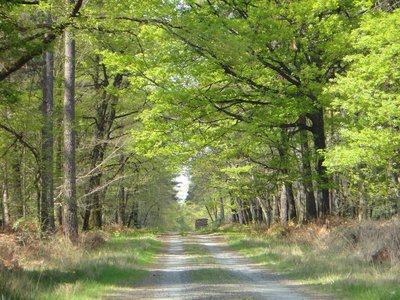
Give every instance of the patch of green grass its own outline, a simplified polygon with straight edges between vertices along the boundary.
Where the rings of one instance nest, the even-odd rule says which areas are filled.
[[[400,281],[398,277],[398,270],[389,266],[379,266],[358,260],[355,260],[351,255],[341,252],[337,252],[335,248],[318,249],[306,244],[294,243],[282,237],[272,237],[230,232],[228,235],[228,242],[231,247],[258,263],[264,264],[268,269],[282,273],[290,279],[298,280],[306,285],[324,292],[333,293],[344,299],[400,299]]]
[[[204,264],[202,265],[209,264],[215,264],[215,260],[211,253],[204,246],[197,244],[185,244],[184,249],[185,253],[190,256],[190,260],[191,264],[197,264],[195,265]]]
[[[151,234],[127,234],[113,236],[103,245],[96,250],[88,251],[76,249],[75,258],[73,253],[66,253],[65,258],[60,257],[55,261],[43,261],[42,265],[27,269],[23,269],[14,271],[0,270],[0,298],[11,299],[98,299],[108,290],[121,290],[129,288],[149,274],[142,267],[152,261],[156,252],[160,249],[161,243]]]
[[[209,267],[211,268],[203,268],[192,270],[190,272],[190,277],[193,282],[206,283],[214,283],[218,282],[219,284],[222,283],[238,283],[241,281],[236,277],[235,277],[233,273],[228,270],[219,268],[215,268]]]
[[[208,249],[204,246],[200,244],[185,244],[184,249],[186,255],[189,255],[190,259],[190,265],[194,266],[194,269],[190,271],[188,275],[193,282],[206,283],[214,283],[216,282],[221,283],[228,282],[230,283],[239,282],[232,272],[228,270],[217,267],[218,265],[215,260],[215,259]]]

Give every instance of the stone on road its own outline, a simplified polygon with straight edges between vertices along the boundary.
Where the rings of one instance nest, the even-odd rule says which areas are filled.
[[[142,282],[136,286],[124,291],[111,291],[103,299],[204,299],[249,299],[269,299],[274,300],[285,299],[332,299],[331,297],[309,292],[302,288],[282,279],[279,275],[269,272],[260,265],[252,263],[240,254],[229,249],[222,237],[209,235],[192,235],[184,237],[177,235],[169,235],[164,237],[165,249],[163,253],[158,256],[157,263],[149,268],[150,275]]]

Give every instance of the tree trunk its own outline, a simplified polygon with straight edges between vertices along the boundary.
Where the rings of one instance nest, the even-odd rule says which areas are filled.
[[[302,184],[304,189],[305,197],[305,217],[306,221],[313,220],[317,218],[317,211],[313,185],[312,182],[312,177],[311,158],[308,140],[307,131],[303,130],[300,132],[301,138],[300,150],[301,154],[301,170],[303,175],[302,178]],[[306,126],[306,121],[303,117],[300,120],[301,125]]]
[[[235,202],[232,194],[230,192],[230,197],[231,213],[231,222],[234,223],[238,223],[238,216],[237,209],[233,208],[235,207]]]
[[[211,222],[214,222],[214,220],[209,208],[206,204],[205,206],[206,210],[211,220]]]
[[[23,191],[22,182],[21,165],[22,155],[19,147],[15,147],[15,157],[12,164],[12,172],[13,176],[12,183],[12,188],[11,203],[14,209],[15,214],[14,215],[16,219],[24,217],[24,206]]]
[[[86,203],[84,209],[82,225],[82,230],[85,231],[89,231],[90,227],[90,222],[91,208],[88,203]]]
[[[132,208],[130,214],[128,218],[127,225],[129,228],[132,225],[137,228],[141,227],[140,226],[139,217],[139,206],[136,200],[132,204]]]
[[[288,221],[296,218],[296,211],[292,187],[291,183],[289,183],[287,178],[289,177],[289,170],[287,166],[287,162],[289,154],[289,150],[288,147],[289,143],[289,139],[288,135],[286,131],[282,129],[281,132],[281,144],[278,149],[279,156],[283,166],[284,166],[281,171],[284,177],[283,182],[281,194],[281,223],[286,226]]]
[[[126,211],[125,213],[126,207],[126,203],[125,186],[124,188],[123,184],[120,184],[118,192],[118,203],[117,220],[118,224],[123,226],[126,225],[126,217],[125,219]]]
[[[224,223],[225,218],[224,205],[223,199],[220,195],[219,199],[220,213],[219,211],[220,215],[220,222],[221,224]]]
[[[274,223],[278,223],[280,219],[279,199],[279,198],[278,194],[275,194],[273,198],[273,219]]]
[[[97,174],[99,175],[93,176],[90,179],[89,185],[93,194],[91,195],[92,199],[91,206],[92,210],[91,210],[93,218],[93,226],[98,229],[102,229],[102,213],[101,196],[101,192],[100,190],[93,192],[93,190],[98,189],[100,188],[102,174]]]
[[[214,219],[217,224],[218,222],[218,210],[216,205],[213,205],[213,209]]]
[[[360,221],[362,220],[366,220],[368,217],[368,204],[367,195],[364,183],[362,182],[359,183],[360,199],[360,206],[358,214],[358,217]]]
[[[56,145],[56,154],[55,169],[55,173],[54,177],[56,181],[57,190],[56,194],[58,199],[62,193],[62,189],[63,185],[62,176],[63,167],[62,156],[63,149],[62,148],[63,140],[62,123],[62,115],[60,112],[59,115],[57,119],[57,126],[58,131]],[[63,223],[63,202],[61,198],[56,204],[57,206],[57,218],[58,226],[62,227]]]
[[[255,215],[256,219],[255,220],[257,224],[262,223],[264,219],[263,216],[262,210],[259,202],[257,198],[255,198],[254,201],[255,211]]]
[[[242,202],[240,198],[238,197],[236,197],[237,206],[238,208],[237,210],[238,214],[239,222],[241,225],[245,224],[245,220],[243,208]]]
[[[250,210],[251,220],[248,221],[251,221],[252,223],[256,223],[257,221],[256,209],[255,208],[254,202],[251,198],[250,200],[250,204],[249,202],[250,208]]]
[[[315,113],[308,115],[312,123],[311,131],[313,135],[314,145],[316,153],[317,160],[316,167],[317,172],[319,176],[318,189],[318,202],[321,206],[321,216],[324,217],[328,216],[330,214],[329,199],[329,191],[328,187],[329,181],[327,174],[327,168],[323,165],[324,157],[318,152],[326,150],[325,134],[323,108],[319,108]]]
[[[5,163],[4,169],[4,173],[2,189],[2,203],[3,223],[3,229],[8,229],[10,226],[11,220],[8,200],[8,176],[7,163]]]
[[[65,208],[65,233],[67,238],[72,242],[76,242],[78,237],[77,203],[76,192],[76,162],[75,153],[76,149],[75,130],[75,41],[72,33],[68,29],[65,33],[65,83],[64,106],[64,186]]]
[[[99,56],[96,56],[96,72],[94,76],[94,86],[98,93],[101,94],[100,101],[96,103],[95,119],[96,121],[93,136],[93,141],[94,145],[91,151],[91,167],[94,171],[89,178],[90,195],[86,198],[86,210],[85,217],[92,217],[94,227],[98,228],[102,228],[102,191],[100,190],[103,173],[102,169],[97,167],[103,162],[108,142],[109,136],[116,117],[116,106],[118,101],[118,97],[107,94],[106,89],[109,85],[106,67],[102,66],[103,79],[100,83],[100,67],[101,65]],[[119,88],[123,78],[121,74],[117,74],[114,79],[113,87]],[[89,223],[85,218],[84,224]]]
[[[54,189],[53,166],[53,150],[54,146],[53,125],[53,92],[54,80],[53,75],[54,63],[54,59],[52,51],[47,51],[44,55],[43,86],[43,91],[42,114],[43,118],[42,137],[41,168],[41,181],[42,185],[41,198],[41,228],[42,232],[54,232],[55,228],[54,213]]]
[[[288,224],[288,217],[289,219],[288,208],[289,210],[288,203],[289,199],[288,198],[287,186],[286,183],[283,183],[282,186],[280,202],[280,216],[281,224],[285,226]]]
[[[269,194],[270,193],[266,192],[265,202],[259,197],[256,198],[261,208],[262,213],[264,218],[264,220],[268,227],[270,226],[271,222],[270,214],[271,210],[269,199]]]
[[[287,183],[286,185],[286,189],[288,201],[288,219],[291,220],[297,220],[297,214],[295,201],[293,191],[293,187],[291,183]]]

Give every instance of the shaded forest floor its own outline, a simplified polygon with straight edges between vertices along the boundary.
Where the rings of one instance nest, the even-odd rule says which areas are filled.
[[[341,299],[400,299],[400,225],[400,219],[396,218],[388,221],[366,221],[361,223],[357,222],[331,219],[325,224],[294,225],[284,228],[276,225],[267,230],[261,226],[243,227],[223,227],[219,230],[225,234],[231,247],[245,255],[255,262],[263,264],[270,270],[279,272],[288,278],[298,281],[308,287],[336,295]]]
[[[30,234],[17,233],[11,234],[0,234],[0,299],[99,299],[106,290],[113,289],[123,289],[142,279],[148,274],[141,266],[151,263],[156,252],[158,252],[161,244],[152,233],[118,232],[109,233],[99,232],[82,235],[79,245],[73,246],[65,241],[62,237],[56,236],[46,241],[39,240]]]

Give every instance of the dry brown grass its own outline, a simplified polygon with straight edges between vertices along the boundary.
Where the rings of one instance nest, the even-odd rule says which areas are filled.
[[[73,262],[77,262],[81,259],[85,252],[96,249],[104,244],[108,237],[104,232],[98,232],[84,233],[80,235],[80,239],[78,244],[74,245],[65,239],[63,235],[57,234],[40,240],[36,234],[25,231],[23,233],[19,232],[0,233],[0,268],[7,269],[33,269],[39,267],[45,263],[55,267]]]
[[[11,269],[16,269],[20,268],[20,247],[16,241],[15,242],[15,237],[11,234],[7,233],[9,234],[0,234],[0,268]]]
[[[333,217],[313,223],[303,224],[289,224],[289,226],[283,226],[279,224],[274,224],[269,228],[261,225],[255,225],[250,230],[260,237],[284,237],[296,244],[305,244],[318,251],[323,251],[328,250],[332,253],[341,254],[345,256],[350,257],[358,261],[379,264],[387,264],[393,267],[400,267],[400,217],[398,216],[389,220],[379,221],[366,220],[361,222],[353,220],[349,220]]]
[[[381,221],[366,221],[360,222],[352,220],[345,220],[337,218],[331,218],[319,223],[314,223],[303,225],[292,225],[285,228],[277,226],[273,227],[268,230],[269,234],[277,231],[286,236],[293,242],[297,243],[308,244],[314,248],[322,250],[330,249],[331,251],[353,257],[359,261],[381,264],[390,264],[393,266],[400,265],[400,218],[396,217],[389,220]]]

